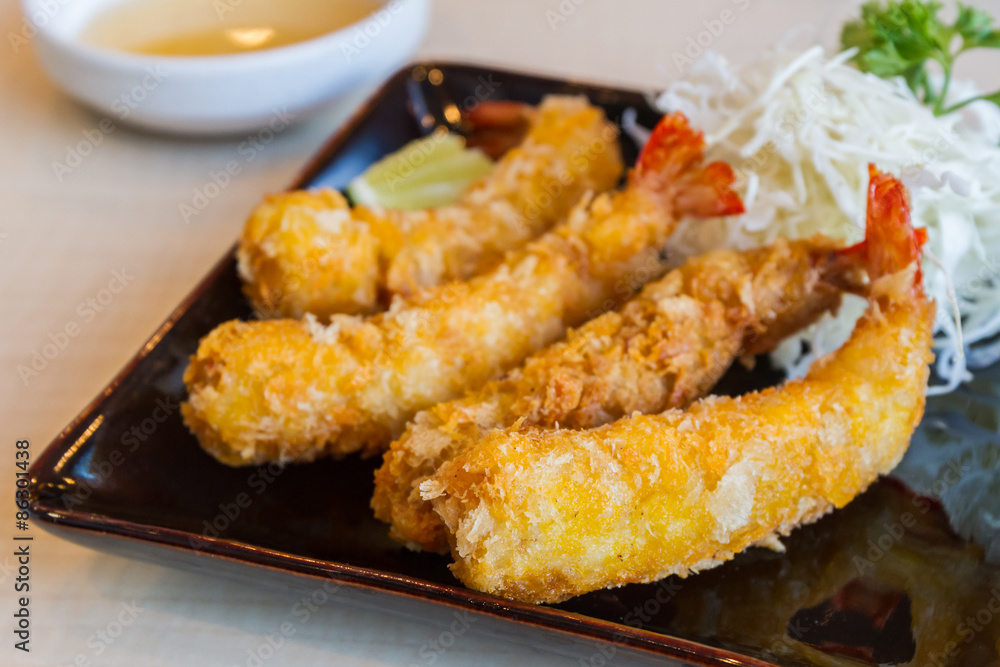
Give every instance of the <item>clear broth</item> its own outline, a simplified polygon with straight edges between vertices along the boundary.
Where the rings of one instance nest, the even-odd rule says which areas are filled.
[[[114,6],[98,15],[83,31],[82,36],[85,41],[102,47],[142,54],[170,56],[199,56],[233,54],[285,46],[317,37],[350,25],[373,13],[383,4],[376,0],[230,0],[132,0]]]

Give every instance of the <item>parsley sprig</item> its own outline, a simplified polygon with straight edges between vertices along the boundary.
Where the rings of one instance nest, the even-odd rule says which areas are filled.
[[[857,47],[858,51],[854,58],[860,69],[884,78],[902,76],[913,92],[939,116],[955,111],[977,100],[988,100],[1000,106],[1000,91],[972,97],[945,107],[955,61],[963,52],[976,48],[1000,48],[1000,30],[993,27],[993,18],[983,10],[959,4],[958,18],[952,26],[944,23],[937,17],[942,5],[937,2],[922,2],[918,0],[890,1],[886,4],[876,1],[864,3],[860,19],[846,23],[840,36],[843,49]],[[930,78],[927,65],[932,61],[939,63],[944,75],[942,83],[936,89]]]

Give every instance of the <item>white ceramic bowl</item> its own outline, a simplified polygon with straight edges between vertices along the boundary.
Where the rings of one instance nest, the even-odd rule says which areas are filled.
[[[366,83],[377,82],[409,60],[420,43],[428,22],[430,0],[390,0],[371,16],[335,32],[287,46],[231,55],[188,57],[147,56],[97,47],[84,42],[79,35],[95,16],[121,0],[22,0],[25,31],[48,74],[71,95],[111,118],[145,128],[187,134],[235,133],[262,128],[278,119],[299,118],[318,107]]]

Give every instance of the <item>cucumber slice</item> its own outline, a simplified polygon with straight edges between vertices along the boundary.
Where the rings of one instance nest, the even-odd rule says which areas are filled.
[[[413,141],[370,166],[365,172],[352,180],[346,191],[354,203],[410,210],[447,205],[454,202],[473,182],[491,171],[493,162],[478,149],[466,149],[464,139],[458,135],[441,133]]]

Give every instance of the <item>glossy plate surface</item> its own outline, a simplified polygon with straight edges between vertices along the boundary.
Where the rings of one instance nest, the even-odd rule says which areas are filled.
[[[368,506],[376,460],[327,461],[289,468],[231,469],[205,455],[181,421],[178,407],[185,394],[181,375],[200,338],[223,320],[251,317],[229,253],[103,393],[49,447],[32,469],[32,509],[52,530],[99,548],[129,552],[145,545],[162,545],[162,560],[174,563],[210,555],[304,575],[330,577],[348,584],[457,605],[532,624],[641,647],[689,664],[733,665],[996,664],[1000,616],[990,611],[1000,572],[984,562],[983,549],[956,537],[939,505],[890,480],[880,482],[852,504],[787,538],[785,554],[754,548],[726,565],[694,577],[593,593],[554,607],[521,605],[464,589],[449,573],[445,557],[408,552],[389,539],[385,525],[375,520]],[[639,123],[652,127],[658,116],[639,93],[469,66],[425,64],[408,68],[393,77],[323,149],[292,187],[323,185],[340,188],[377,158],[430,131],[452,103],[462,110],[482,99],[510,99],[536,103],[547,93],[585,94],[618,122],[626,108],[637,109]],[[952,397],[947,405],[929,402],[928,414],[969,410],[971,419],[996,423],[998,374],[994,368],[968,400]],[[774,381],[773,375],[735,370],[723,381],[723,391],[736,392]],[[978,615],[980,630],[966,633],[965,618]],[[635,146],[624,138],[625,159],[635,160]]]

